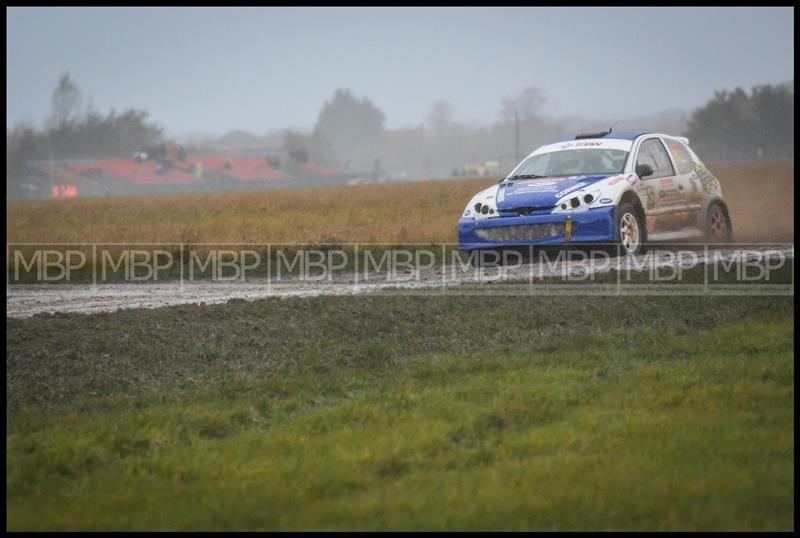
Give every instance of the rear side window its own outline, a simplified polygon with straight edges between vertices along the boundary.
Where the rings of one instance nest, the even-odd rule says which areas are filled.
[[[688,149],[684,144],[679,141],[667,139],[665,142],[672,156],[676,166],[678,174],[690,174],[693,170],[694,162]]]
[[[647,164],[651,166],[654,171],[653,175],[645,178],[646,180],[674,175],[675,173],[668,155],[661,142],[657,139],[648,139],[640,145],[637,158],[636,165],[643,164]]]

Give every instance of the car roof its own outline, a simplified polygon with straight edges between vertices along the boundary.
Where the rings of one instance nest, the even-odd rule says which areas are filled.
[[[590,138],[620,139],[633,141],[640,136],[647,134],[651,132],[644,131],[622,131],[618,132],[614,132],[603,134],[598,133],[597,136],[593,136]],[[578,135],[563,137],[559,139],[551,141],[550,144],[569,141],[576,140]]]

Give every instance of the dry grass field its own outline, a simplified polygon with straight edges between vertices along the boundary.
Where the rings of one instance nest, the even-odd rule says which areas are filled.
[[[472,194],[492,184],[492,179],[466,179],[411,182],[328,188],[316,188],[253,192],[182,194],[178,195],[36,201],[16,201],[8,203],[8,242],[167,243],[194,245],[205,243],[357,243],[456,243],[456,222]],[[794,162],[783,163],[709,166],[720,180],[732,217],[735,237],[738,241],[793,242],[793,204]]]
[[[456,222],[471,195],[492,183],[491,178],[364,185],[360,186],[226,193],[204,193],[161,196],[14,202],[8,204],[9,242],[158,242],[188,244],[224,242],[238,243],[345,243],[454,242]]]

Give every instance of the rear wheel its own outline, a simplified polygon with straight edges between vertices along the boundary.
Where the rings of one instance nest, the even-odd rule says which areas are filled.
[[[727,213],[719,203],[713,203],[708,209],[706,220],[706,237],[708,241],[722,243],[730,242],[732,238],[732,229],[730,220]]]
[[[621,249],[621,254],[632,255],[642,254],[645,250],[644,242],[645,234],[644,224],[634,206],[629,203],[623,203],[618,206],[616,213],[616,229]]]

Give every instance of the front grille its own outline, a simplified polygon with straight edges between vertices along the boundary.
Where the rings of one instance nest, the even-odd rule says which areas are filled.
[[[519,207],[517,208],[501,209],[497,211],[503,216],[526,216],[535,213],[543,211],[550,211],[556,206],[530,206],[526,207]]]
[[[531,224],[511,226],[494,227],[477,229],[475,233],[479,238],[489,241],[497,242],[514,241],[541,240],[564,235],[565,231],[564,223],[544,223],[540,224]]]

